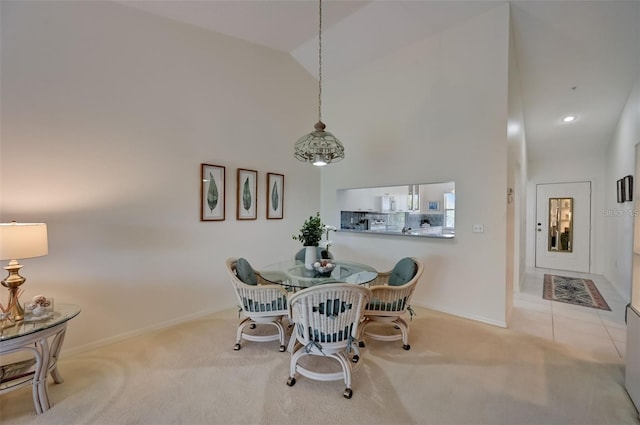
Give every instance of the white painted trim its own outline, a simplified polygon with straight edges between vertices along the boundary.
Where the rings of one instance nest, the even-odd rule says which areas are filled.
[[[482,316],[472,315],[453,310],[443,309],[434,305],[423,303],[415,302],[414,300],[413,305],[452,315],[467,319],[503,328],[507,328],[506,322],[502,321],[488,319]]]
[[[204,310],[156,324],[148,327],[138,329],[103,339],[67,350],[62,349],[61,357],[70,356],[99,348],[131,338],[161,330],[177,325],[201,318],[205,316],[230,309],[230,307],[214,310]],[[444,309],[430,304],[415,302],[412,303],[417,306],[475,321],[503,328],[507,328],[506,322],[491,320],[480,316],[463,313],[454,310]]]

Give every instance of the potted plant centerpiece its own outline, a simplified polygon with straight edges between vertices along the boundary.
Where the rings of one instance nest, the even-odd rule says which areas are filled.
[[[313,270],[313,265],[317,258],[317,248],[322,237],[324,228],[319,212],[317,212],[316,216],[310,216],[303,224],[298,235],[293,235],[293,239],[302,242],[304,247],[306,247],[305,258],[305,267],[310,270]]]

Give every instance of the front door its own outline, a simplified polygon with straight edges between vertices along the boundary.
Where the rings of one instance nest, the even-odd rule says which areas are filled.
[[[536,267],[590,273],[591,188],[591,182],[577,182],[573,183],[537,184],[536,212]]]

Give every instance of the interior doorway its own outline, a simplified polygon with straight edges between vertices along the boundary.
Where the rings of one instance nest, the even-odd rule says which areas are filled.
[[[570,183],[538,184],[536,188],[536,248],[535,267],[540,268],[545,268],[590,273],[591,210],[591,182],[574,182]]]

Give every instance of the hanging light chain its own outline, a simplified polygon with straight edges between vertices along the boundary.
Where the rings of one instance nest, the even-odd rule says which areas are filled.
[[[322,106],[322,48],[322,0],[319,0],[319,25],[318,56],[319,70],[318,75],[319,79],[318,86],[319,87],[318,94],[318,121],[321,122],[322,120],[322,114],[321,110]]]
[[[300,161],[312,163],[316,166],[322,166],[345,159],[344,148],[341,142],[332,134],[325,130],[326,126],[322,121],[322,0],[318,0],[319,9],[318,42],[318,121],[314,126],[314,131],[298,139],[295,144],[294,153],[294,157]]]

